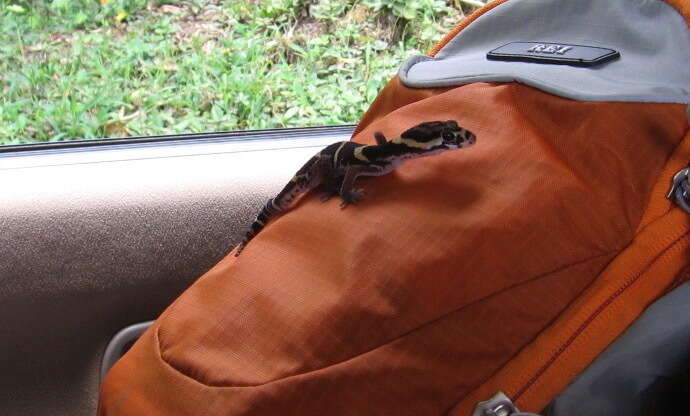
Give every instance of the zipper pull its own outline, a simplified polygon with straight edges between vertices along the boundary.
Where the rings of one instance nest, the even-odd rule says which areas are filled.
[[[671,188],[667,196],[667,198],[674,202],[686,212],[690,213],[690,205],[689,201],[690,197],[690,184],[688,181],[688,175],[690,171],[690,168],[684,168],[674,175]]]
[[[520,412],[518,408],[513,403],[504,393],[500,391],[488,400],[478,403],[471,416],[539,416],[539,415],[531,413]]]

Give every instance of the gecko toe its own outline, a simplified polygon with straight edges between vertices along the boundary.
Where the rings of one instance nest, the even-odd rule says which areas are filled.
[[[351,204],[356,204],[362,200],[366,195],[364,189],[352,189],[348,195],[342,197],[342,201],[340,207],[343,209]]]
[[[361,189],[355,189],[350,192],[350,198],[352,203],[356,203],[362,200],[366,195],[365,191],[364,190],[360,188]]]

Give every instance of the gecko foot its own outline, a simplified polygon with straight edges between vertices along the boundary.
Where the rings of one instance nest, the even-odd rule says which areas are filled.
[[[364,198],[366,194],[363,189],[353,189],[346,195],[342,196],[342,201],[340,205],[341,209],[343,209],[351,204],[356,204]]]

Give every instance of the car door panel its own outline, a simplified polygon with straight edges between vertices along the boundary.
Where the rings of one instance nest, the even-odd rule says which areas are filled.
[[[0,181],[4,198],[0,206],[0,298],[2,317],[0,328],[0,409],[7,415],[93,414],[97,403],[100,364],[106,344],[123,327],[153,319],[192,282],[221,259],[235,245],[263,202],[275,194],[300,166],[323,145],[350,138],[352,126],[221,134],[176,138],[108,142],[98,146],[77,146],[0,148]]]

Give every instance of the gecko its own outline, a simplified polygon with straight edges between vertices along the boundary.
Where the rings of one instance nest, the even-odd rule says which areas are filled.
[[[406,160],[433,155],[453,149],[465,148],[476,143],[476,136],[468,130],[459,126],[455,120],[425,122],[409,129],[390,141],[380,132],[374,132],[376,145],[366,145],[350,141],[337,142],[327,146],[312,157],[300,168],[284,188],[273,198],[268,200],[256,217],[237,248],[234,256],[239,256],[248,243],[263,229],[270,220],[289,209],[294,200],[301,195],[319,187],[325,191],[320,200],[324,202],[337,195],[341,197],[341,208],[357,203],[366,195],[362,189],[354,187],[356,180],[360,177],[384,175],[391,172]]]

